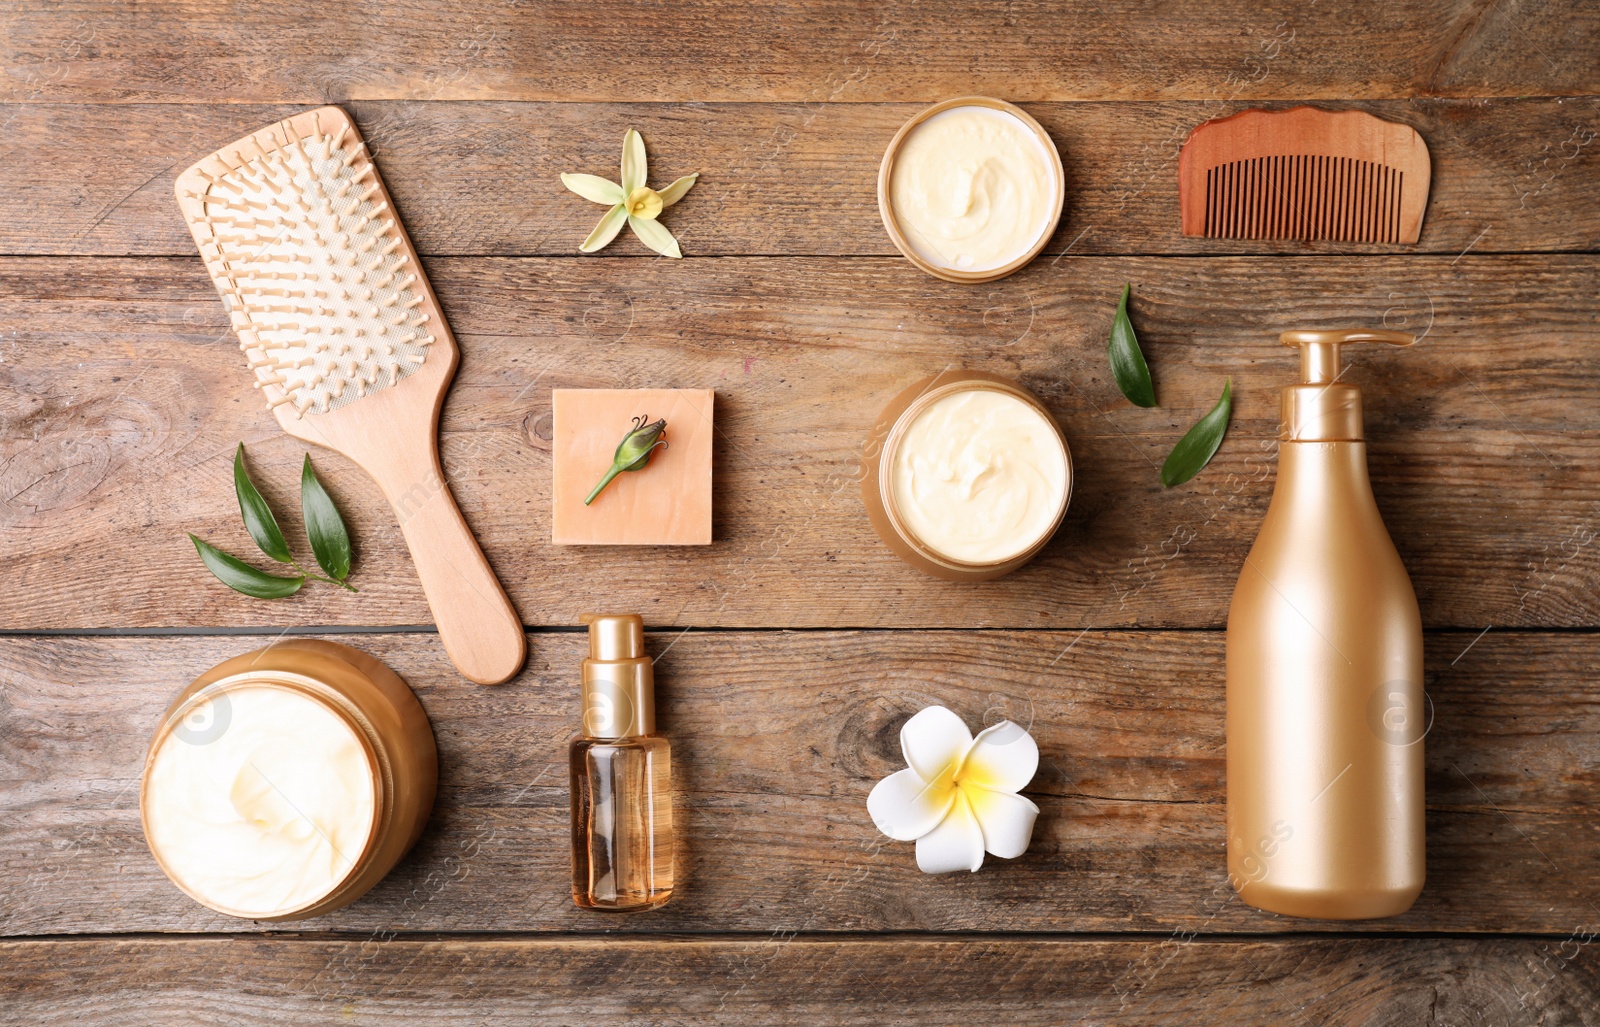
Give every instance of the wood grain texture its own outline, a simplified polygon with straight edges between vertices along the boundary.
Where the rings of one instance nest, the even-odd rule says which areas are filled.
[[[1432,627],[1595,626],[1600,613],[1594,541],[1600,494],[1594,391],[1600,382],[1600,329],[1592,315],[1600,257],[1445,258],[1070,258],[1042,262],[985,289],[956,289],[893,259],[594,260],[461,258],[428,260],[428,271],[464,351],[444,412],[442,453],[451,487],[526,625],[567,625],[596,605],[640,609],[658,626],[1221,627],[1237,574],[1271,494],[1279,387],[1295,379],[1296,361],[1275,340],[1283,328],[1379,326],[1427,332],[1411,351],[1356,354],[1347,379],[1364,388],[1374,490]],[[305,446],[281,435],[258,397],[198,259],[0,260],[0,527],[10,585],[0,597],[0,626],[15,629],[113,626],[427,623],[430,617],[388,507],[366,476],[329,453],[319,466],[354,527],[358,596],[321,588],[269,605],[231,593],[205,575],[183,536],[188,530],[241,555],[253,550],[239,523],[227,462],[244,439],[261,485],[298,535],[294,483]],[[881,407],[909,382],[954,365],[1016,376],[1037,393],[1066,429],[1079,478],[1064,527],[1034,563],[1001,581],[959,588],[906,568],[871,533],[855,480],[867,432]],[[565,549],[548,545],[551,388],[714,387],[717,391],[715,544],[691,562],[675,549]],[[1146,411],[1127,406],[1108,379],[1104,348],[1115,298],[1126,280],[1134,283],[1133,312],[1163,407]],[[1225,375],[1235,382],[1234,425],[1216,460],[1193,483],[1163,492],[1155,471],[1172,445],[1213,400]]]
[[[618,918],[576,910],[570,902],[566,748],[579,712],[577,673],[585,638],[579,631],[532,635],[529,669],[502,688],[472,687],[453,672],[432,634],[341,636],[387,662],[413,686],[431,717],[440,752],[440,793],[433,820],[418,847],[363,901],[297,928],[364,932],[455,931],[1110,931],[1240,933],[1349,930],[1350,924],[1281,918],[1242,906],[1224,875],[1223,636],[1208,632],[688,632],[652,632],[647,650],[657,658],[658,723],[672,742],[681,853],[673,902],[649,916]],[[1427,739],[1428,884],[1413,911],[1362,930],[1565,933],[1596,925],[1600,861],[1593,810],[1600,799],[1600,634],[1429,633],[1425,682],[1434,717]],[[137,776],[160,710],[190,679],[219,661],[265,644],[271,637],[65,637],[0,639],[0,875],[7,883],[0,934],[276,930],[212,913],[183,897],[156,868],[139,833]],[[915,710],[938,702],[975,724],[1008,718],[1029,726],[1042,748],[1041,772],[1026,792],[1043,808],[1029,853],[973,873],[931,877],[917,871],[911,846],[881,838],[864,810],[872,784],[903,766],[897,732]]]
[[[510,103],[359,102],[346,105],[373,146],[384,177],[420,253],[430,255],[573,255],[603,210],[560,187],[561,172],[584,171],[615,178],[623,132],[632,126],[645,134],[656,179],[698,170],[701,182],[665,218],[690,255],[896,255],[876,210],[874,176],[892,134],[924,104]],[[1352,106],[1417,128],[1430,147],[1435,175],[1419,247],[1184,238],[1179,232],[1178,151],[1193,126],[1252,106],[1242,101],[1030,103],[1026,109],[1047,128],[1062,154],[1068,174],[1064,218],[1045,255],[1072,254],[1394,252],[1458,253],[1593,249],[1600,235],[1600,97],[1556,99],[1412,100],[1319,105],[1332,109]],[[10,156],[0,162],[0,253],[193,255],[194,247],[172,200],[171,179],[195,159],[233,139],[305,108],[285,105],[89,105],[29,103],[4,108],[0,144]],[[604,255],[648,253],[626,232]]]
[[[1011,1025],[1207,1023],[1387,1027],[1439,1024],[1521,1025],[1590,1023],[1600,992],[1589,934],[1544,939],[1286,940],[1263,941],[1014,939],[589,939],[451,938],[430,940],[100,939],[0,943],[0,986],[9,992],[0,1022],[38,1027],[92,1023],[113,1027],[333,1023],[397,1025],[575,1023],[879,1025],[885,1023],[964,1027],[976,1021]]]
[[[747,6],[707,0],[639,8],[626,0],[604,0],[580,5],[466,0],[449,4],[414,0],[386,5],[380,17],[358,0],[316,4],[231,4],[178,0],[133,5],[87,0],[62,9],[48,0],[20,0],[7,6],[0,28],[5,75],[15,97],[79,101],[319,102],[374,98],[462,100],[777,100],[792,101],[933,100],[976,92],[1017,100],[1558,95],[1600,91],[1600,73],[1591,57],[1600,34],[1600,9],[1593,3],[1503,6],[1472,0],[1413,0],[1352,10],[1277,0],[1109,7],[1086,0],[992,4],[930,0],[912,4],[818,0]]]
[[[433,0],[282,2],[15,0],[0,9],[0,255],[0,305],[0,629],[156,628],[158,635],[0,637],[0,936],[0,1014],[0,1025],[406,1023],[1593,1024],[1600,995],[1592,942],[1600,925],[1600,684],[1600,476],[1595,296],[1600,294],[1600,1],[1399,0],[1395,3],[792,0],[778,4]],[[344,104],[368,137],[464,351],[441,437],[446,474],[525,623],[564,626],[597,604],[646,614],[687,834],[675,901],[649,917],[581,915],[568,900],[565,744],[577,714],[578,631],[535,631],[524,674],[497,690],[467,685],[426,631],[343,634],[402,672],[431,714],[444,765],[437,813],[419,846],[365,900],[290,935],[211,914],[183,898],[157,871],[138,830],[137,777],[156,713],[193,675],[294,625],[413,626],[431,619],[388,503],[351,463],[319,454],[319,468],[355,529],[359,597],[321,588],[273,605],[227,593],[195,561],[185,529],[244,555],[227,467],[238,440],[294,539],[301,444],[281,434],[257,396],[170,196],[177,171],[229,139],[322,102]],[[1280,329],[1384,325],[1427,333],[1411,353],[1359,356],[1378,501],[1419,589],[1427,633],[1429,885],[1406,917],[1359,926],[1278,918],[1242,907],[1223,878],[1222,624],[1234,579],[1271,494],[1278,387],[1294,377]],[[871,536],[854,477],[867,425],[900,386],[951,365],[1021,377],[1067,427],[1081,483],[1064,529],[1038,561],[1005,581],[967,589],[920,578]],[[1416,127],[1434,154],[1433,194],[1416,248],[1179,236],[1177,149],[1193,125],[1246,108],[1304,103],[1362,110]],[[873,171],[893,130],[924,104],[975,92],[1024,103],[1061,145],[1068,173],[1067,209],[1042,261],[992,288],[955,290],[896,259],[873,206]],[[706,551],[558,549],[549,538],[551,388],[716,388],[716,543]],[[1031,853],[971,875],[928,878],[866,818],[865,793],[899,765],[898,726],[933,701],[976,723],[1007,715],[1032,726],[1045,756],[1030,793],[1043,809]],[[654,261],[630,238],[593,260],[572,255],[600,209],[560,189],[560,171],[613,174],[628,127],[645,133],[656,175],[704,173],[668,220],[691,260]],[[1108,381],[1103,350],[1114,297],[1126,280],[1163,407],[1131,409]],[[1236,421],[1216,462],[1188,486],[1161,492],[1155,466],[1232,375]]]

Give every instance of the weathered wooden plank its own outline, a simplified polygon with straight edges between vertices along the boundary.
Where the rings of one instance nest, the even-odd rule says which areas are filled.
[[[260,1025],[323,1022],[393,1025],[566,1023],[916,1025],[963,1027],[977,1021],[1012,1025],[1196,1023],[1357,1025],[1585,1023],[1600,1000],[1600,981],[1586,933],[1543,939],[1284,939],[1275,941],[872,938],[586,939],[489,939],[390,940],[257,938],[56,940],[0,943],[0,977],[10,1022],[40,1025]]]
[[[444,457],[463,507],[528,624],[566,625],[592,605],[638,607],[660,626],[1222,626],[1236,576],[1271,493],[1279,387],[1295,378],[1297,361],[1274,340],[1282,328],[1386,323],[1427,332],[1412,351],[1354,353],[1349,378],[1365,388],[1374,487],[1432,627],[1581,626],[1600,624],[1593,542],[1600,482],[1593,394],[1600,381],[1599,260],[1593,256],[1485,257],[1059,259],[982,289],[951,288],[894,259],[722,259],[716,260],[432,259],[428,269],[464,348],[464,363],[444,412]],[[0,596],[0,626],[12,628],[262,624],[422,624],[431,620],[387,507],[364,476],[331,453],[317,457],[355,528],[359,596],[317,588],[271,606],[230,593],[201,571],[184,531],[245,554],[227,463],[238,440],[250,442],[259,479],[292,523],[301,446],[280,434],[252,389],[217,299],[197,259],[49,259],[0,260],[0,530],[10,585]],[[962,364],[1022,378],[1061,419],[1074,451],[1078,481],[1065,528],[1034,564],[999,582],[956,588],[905,568],[872,535],[858,496],[859,453],[880,406],[909,382]],[[714,387],[719,391],[715,545],[703,550],[572,548],[548,545],[549,390],[554,387]],[[1125,280],[1135,282],[1134,309],[1164,407],[1132,409],[1108,381],[1103,348],[1114,298]],[[1235,423],[1218,459],[1192,484],[1163,492],[1155,468],[1192,420],[1212,403],[1226,375],[1235,381]]]
[[[685,828],[677,894],[661,912],[622,919],[575,910],[570,900],[565,744],[575,724],[581,633],[534,634],[529,670],[499,689],[469,685],[453,673],[432,634],[342,636],[387,661],[413,685],[430,714],[441,751],[441,790],[433,821],[418,848],[363,902],[299,926],[316,931],[877,931],[881,930],[1274,932],[1348,929],[1347,925],[1280,918],[1244,907],[1232,895],[1224,871],[1223,637],[1211,632],[655,632],[660,725],[674,743],[678,822]],[[1407,916],[1362,926],[1373,931],[1566,932],[1595,922],[1600,865],[1593,811],[1600,798],[1600,634],[1429,633],[1426,683],[1435,720],[1427,737],[1429,884]],[[270,643],[271,637],[64,637],[0,639],[0,879],[8,881],[0,934],[272,930],[211,913],[180,895],[156,869],[141,836],[136,799],[144,749],[159,713],[187,680],[221,659]],[[1041,772],[1027,792],[1042,808],[1031,851],[1015,862],[993,861],[978,874],[929,877],[916,871],[912,846],[882,839],[866,816],[865,797],[876,780],[902,767],[897,730],[910,713],[939,702],[975,724],[1007,717],[1030,726],[1042,749]]]
[[[878,217],[875,195],[878,163],[888,139],[919,104],[665,104],[360,102],[348,105],[369,139],[415,243],[424,255],[572,255],[600,210],[561,188],[559,173],[581,169],[613,175],[623,131],[630,126],[644,131],[659,175],[699,170],[701,181],[668,219],[690,254],[896,255]],[[1349,105],[1416,126],[1430,145],[1435,178],[1421,241],[1415,248],[1185,238],[1179,234],[1176,161],[1179,147],[1193,125],[1247,107],[1245,102],[1035,103],[1028,106],[1057,140],[1069,170],[1065,215],[1045,255],[1110,253],[1425,252],[1444,253],[1590,249],[1600,233],[1600,97],[1549,99],[1379,101]],[[0,253],[192,255],[193,243],[172,201],[172,180],[183,168],[218,147],[302,109],[297,106],[108,105],[28,104],[9,109],[3,134],[15,159],[0,161]],[[647,253],[625,233],[607,255]]]
[[[997,5],[947,0],[909,5],[823,0],[752,6],[705,0],[640,8],[623,0],[573,5],[409,0],[374,11],[356,0],[306,5],[227,5],[187,0],[128,5],[109,0],[83,0],[64,9],[46,0],[17,0],[3,12],[4,68],[14,98],[80,101],[253,102],[395,98],[452,100],[930,100],[979,92],[1021,100],[1562,95],[1600,91],[1593,51],[1600,32],[1600,9],[1592,3],[1501,6],[1465,0],[1407,0],[1361,11],[1283,1],[1227,0],[1206,5],[1149,5],[1133,10],[1076,0]]]

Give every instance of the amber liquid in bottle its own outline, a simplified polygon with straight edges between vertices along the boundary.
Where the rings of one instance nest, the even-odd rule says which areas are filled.
[[[652,660],[644,656],[642,619],[637,615],[584,615],[590,627],[590,657],[583,661],[583,735],[570,744],[570,761],[574,902],[581,908],[614,911],[633,911],[657,908],[669,900],[673,888],[674,836],[672,826],[669,741],[655,733]]]
[[[664,738],[648,737],[612,742],[583,739],[572,743],[570,755],[572,797],[573,893],[575,903],[584,908],[625,911],[658,908],[670,898],[673,883],[670,772],[670,743]]]

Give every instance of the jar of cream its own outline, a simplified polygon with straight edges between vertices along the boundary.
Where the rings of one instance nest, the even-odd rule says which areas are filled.
[[[898,395],[881,413],[863,460],[862,487],[867,511],[877,533],[901,559],[929,574],[952,580],[976,581],[997,578],[1023,565],[1044,546],[1064,518],[1072,487],[1071,453],[1057,424],[1036,397],[1010,379],[975,371],[952,371],[919,381]]]
[[[879,210],[887,232],[898,249],[922,270],[942,279],[959,282],[986,282],[1007,276],[1027,264],[1044,248],[1059,222],[1064,201],[1065,175],[1059,152],[1041,126],[1018,107],[986,96],[947,100],[917,114],[892,138],[881,163],[878,184]]]
[[[285,921],[319,916],[355,901],[380,880],[418,839],[431,811],[437,784],[437,754],[429,721],[415,695],[391,669],[358,649],[319,640],[292,640],[227,660],[194,680],[166,711],[151,743],[144,770],[140,802],[144,833],[153,856],[172,882],[192,898],[218,912],[252,920]]]

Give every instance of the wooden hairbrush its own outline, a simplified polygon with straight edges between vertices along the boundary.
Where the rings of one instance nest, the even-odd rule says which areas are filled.
[[[527,651],[521,621],[463,519],[443,476],[436,442],[440,410],[460,354],[405,230],[350,118],[336,106],[306,112],[253,133],[193,165],[176,180],[176,196],[269,408],[290,436],[335,450],[357,463],[376,481],[395,510],[447,653],[463,676],[485,685],[505,681],[520,669]]]
[[[1415,129],[1358,111],[1328,112],[1307,106],[1280,112],[1249,110],[1198,125],[1184,144],[1178,161],[1182,235],[1226,238],[1323,240],[1387,243],[1417,243],[1430,186],[1431,164],[1427,146]]]

